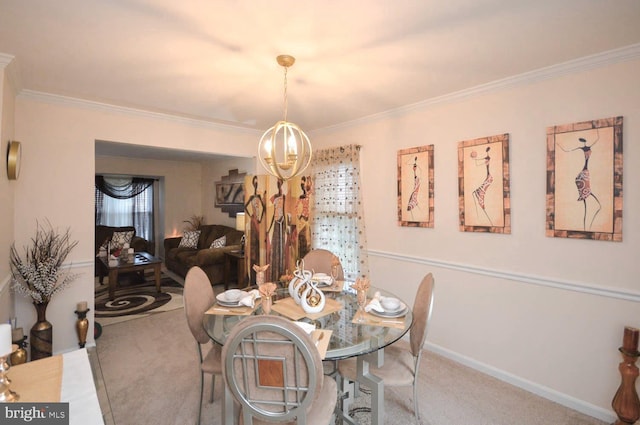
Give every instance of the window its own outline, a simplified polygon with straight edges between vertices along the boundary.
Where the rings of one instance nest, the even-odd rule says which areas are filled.
[[[153,208],[154,202],[154,179],[122,177],[96,176],[95,194],[96,216],[96,225],[119,226],[134,226],[136,230],[136,235],[150,241],[154,241],[154,213]]]
[[[340,258],[344,271],[346,280],[354,280],[358,277],[367,277],[369,273],[366,251],[366,244],[365,225],[361,197],[359,154],[360,147],[355,144],[341,147],[315,151],[312,161],[312,171],[314,183],[314,200],[311,229],[312,237],[311,244],[312,248],[324,248],[334,253]]]

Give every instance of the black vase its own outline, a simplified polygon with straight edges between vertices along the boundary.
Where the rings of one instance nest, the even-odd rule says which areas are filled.
[[[37,360],[43,358],[52,356],[52,324],[46,320],[46,310],[49,303],[45,302],[43,303],[34,303],[37,314],[37,321],[30,330],[31,360]]]

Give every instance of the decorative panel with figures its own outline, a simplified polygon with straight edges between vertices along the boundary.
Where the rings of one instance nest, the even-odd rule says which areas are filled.
[[[268,175],[245,176],[244,188],[245,198],[245,215],[246,239],[245,256],[248,260],[247,267],[251,275],[251,284],[255,283],[255,272],[252,266],[270,264],[266,272],[266,280],[276,282],[294,270],[298,259],[303,257],[310,249],[310,216],[313,188],[311,176],[301,176],[285,181]]]

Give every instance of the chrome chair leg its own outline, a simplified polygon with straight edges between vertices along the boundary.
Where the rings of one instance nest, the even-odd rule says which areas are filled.
[[[196,425],[200,425],[202,409],[203,387],[204,389],[204,372],[201,371],[200,387],[199,406],[198,411],[198,415]]]

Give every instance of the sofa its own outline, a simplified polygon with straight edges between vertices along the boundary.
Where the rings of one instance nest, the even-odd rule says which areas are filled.
[[[100,247],[108,241],[111,241],[114,232],[121,232],[134,231],[130,246],[137,252],[142,251],[149,252],[149,242],[145,239],[136,235],[134,226],[127,226],[119,227],[100,225],[96,225],[95,230],[95,255],[98,255]],[[96,260],[95,275],[98,275],[99,260],[97,257]]]
[[[184,278],[191,267],[198,266],[207,274],[212,285],[224,283],[225,252],[239,250],[241,249],[241,239],[245,233],[224,225],[203,225],[199,227],[200,232],[196,248],[179,246],[183,237],[173,237],[164,239],[165,266],[169,270]],[[225,235],[225,246],[214,248],[210,247],[216,239],[218,240]]]

